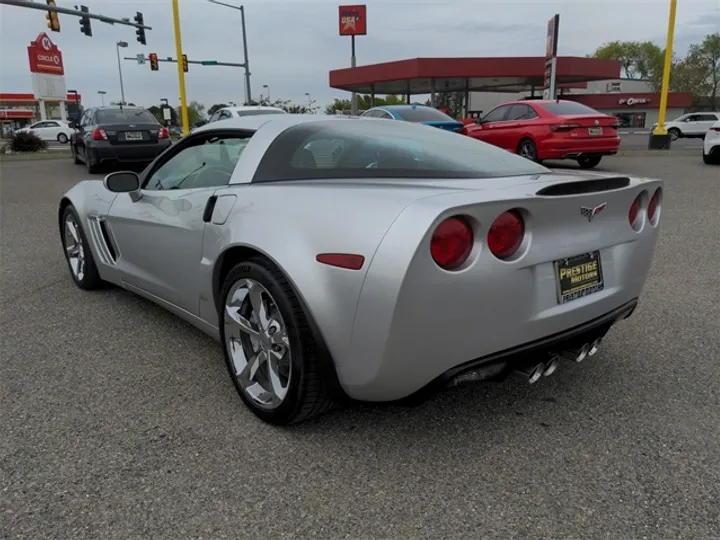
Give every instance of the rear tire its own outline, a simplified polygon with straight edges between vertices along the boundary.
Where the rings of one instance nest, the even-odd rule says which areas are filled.
[[[517,150],[517,154],[528,159],[532,161],[537,161],[537,149],[535,143],[530,139],[524,139],[520,141]]]
[[[676,140],[682,137],[682,134],[680,130],[676,128],[671,128],[667,131],[670,136],[671,140]]]
[[[586,169],[590,169],[598,165],[602,159],[601,156],[583,156],[585,157],[578,158],[577,162],[581,168]]]
[[[333,404],[328,394],[317,357],[317,347],[304,312],[287,278],[265,258],[256,257],[235,265],[224,279],[219,307],[219,327],[226,365],[232,381],[243,402],[260,419],[273,425],[287,425],[299,423],[331,409]],[[246,324],[252,328],[252,333],[242,329]]]
[[[71,276],[78,287],[85,290],[92,290],[101,288],[103,284],[93,257],[92,251],[86,236],[79,217],[73,205],[67,205],[62,217],[61,240],[65,256]]]
[[[64,133],[60,133],[59,135],[58,133],[57,139],[58,143],[63,144],[67,144],[68,140],[68,138]]]
[[[99,172],[99,165],[92,162],[91,154],[86,147],[84,156],[85,160],[85,165],[86,169],[89,174],[95,174]]]

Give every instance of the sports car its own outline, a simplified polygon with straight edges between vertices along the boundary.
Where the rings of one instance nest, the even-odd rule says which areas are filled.
[[[373,402],[422,401],[440,389],[468,380],[501,379],[515,372],[533,382],[556,371],[563,362],[580,362],[594,355],[609,328],[634,312],[653,259],[663,202],[663,185],[660,180],[569,171],[560,173],[496,147],[451,132],[416,124],[337,116],[303,115],[264,115],[223,120],[203,126],[162,153],[142,172],[113,172],[101,180],[83,180],[61,198],[58,213],[59,231],[72,280],[86,291],[112,283],[156,303],[220,341],[230,376],[244,404],[264,421],[282,426],[303,421],[348,399]]]

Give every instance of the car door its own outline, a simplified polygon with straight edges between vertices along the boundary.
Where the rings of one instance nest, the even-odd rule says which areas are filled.
[[[85,141],[90,133],[90,128],[91,120],[95,109],[88,109],[82,115],[78,123],[74,137],[76,148],[79,154],[85,155],[86,148]]]
[[[502,148],[506,148],[507,144],[507,138],[503,132],[506,126],[505,120],[510,110],[512,105],[502,105],[492,110],[482,119],[476,130],[472,130],[472,136],[475,138]],[[516,150],[513,147],[512,151]]]
[[[503,124],[504,128],[499,132],[500,140],[500,147],[516,152],[520,141],[523,137],[529,136],[533,136],[534,128],[538,115],[533,108],[526,104],[513,104],[511,107]],[[533,141],[537,138],[533,137]]]
[[[702,115],[698,114],[692,114],[685,119],[683,128],[682,129],[684,135],[689,136],[697,136],[704,132],[702,128]]]
[[[61,131],[61,127],[58,121],[47,121],[44,129],[45,135],[46,140],[56,140],[58,135]]]
[[[51,133],[51,126],[52,122],[48,121],[42,121],[32,125],[30,128],[31,133],[44,140],[49,140]]]
[[[143,173],[140,193],[122,194],[115,198],[106,218],[119,252],[116,265],[126,285],[165,301],[194,315],[199,314],[199,276],[203,235],[206,224],[202,218],[213,193],[227,185],[250,134],[236,130],[230,135],[207,132],[185,138]]]

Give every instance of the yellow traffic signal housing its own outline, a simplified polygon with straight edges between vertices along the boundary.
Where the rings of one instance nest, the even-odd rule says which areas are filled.
[[[149,55],[150,67],[152,71],[156,71],[159,70],[159,66],[157,54],[155,53],[150,53]]]
[[[49,11],[46,13],[47,26],[51,31],[60,32],[60,26],[57,12]],[[55,7],[55,0],[46,0],[46,4],[49,6]]]
[[[183,54],[182,57],[183,70],[184,72],[188,72],[189,68],[188,62],[187,55]]]

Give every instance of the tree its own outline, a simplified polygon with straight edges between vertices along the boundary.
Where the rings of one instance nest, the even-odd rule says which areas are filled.
[[[219,103],[221,104],[215,104],[210,107],[207,112],[208,116],[212,116],[216,112],[221,109],[227,107],[227,105],[223,103]]]
[[[272,102],[265,98],[264,98],[259,101],[254,101],[250,104],[252,105],[271,106],[280,108],[291,114],[313,114],[320,108],[311,104],[305,105],[294,104],[289,100],[284,100],[278,99]]]
[[[457,118],[462,114],[464,99],[464,92],[446,92],[442,93],[437,93],[435,100],[436,102],[435,107],[439,109],[443,109],[445,108],[450,109],[450,116]]]
[[[706,35],[703,41],[699,44],[694,44],[690,46],[687,59],[698,71],[704,71],[705,75],[703,89],[697,92],[704,97],[709,97],[711,107],[716,111],[720,104],[720,32],[715,33]]]
[[[658,73],[661,81],[664,55],[664,51],[654,43],[648,41],[644,42],[630,41],[625,42],[619,41],[612,41],[601,46],[590,56],[594,58],[615,60],[620,61],[622,72],[626,77],[632,79],[649,79],[654,86],[658,79]]]
[[[196,101],[192,101],[189,103],[189,107],[192,107],[198,114],[201,120],[204,115],[205,108],[206,107],[202,104]]]
[[[191,102],[187,107],[188,117],[188,121],[191,126],[200,124],[199,123],[203,120],[200,113],[193,104],[197,102]],[[182,114],[181,107],[177,107],[175,111],[178,124],[182,121]]]
[[[333,115],[337,111],[351,110],[351,99],[341,99],[335,98],[332,104],[328,105],[325,109],[325,114]],[[388,95],[384,97],[375,96],[375,106],[390,105],[400,105],[405,104],[405,99],[395,95]],[[357,98],[359,111],[366,110],[371,108],[371,96],[367,95],[358,95]]]

